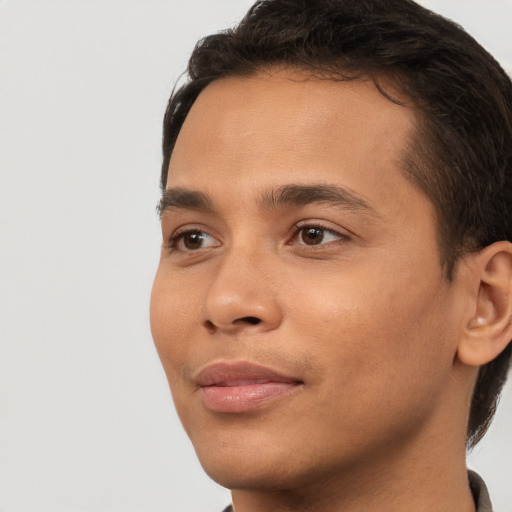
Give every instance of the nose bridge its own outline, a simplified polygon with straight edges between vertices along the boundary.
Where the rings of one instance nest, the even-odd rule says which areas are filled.
[[[272,266],[273,256],[249,243],[238,243],[226,251],[222,258],[206,295],[204,309],[204,320],[210,329],[235,331],[257,325],[259,330],[270,330],[275,328],[279,325],[282,315],[278,300],[275,278],[272,268],[277,270],[276,266]]]

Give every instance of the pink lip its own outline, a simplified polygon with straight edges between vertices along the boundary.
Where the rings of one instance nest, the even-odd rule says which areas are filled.
[[[237,363],[214,363],[201,370],[193,380],[199,387],[202,401],[204,406],[212,411],[226,413],[240,413],[252,410],[278,398],[288,395],[299,387],[302,383],[299,379],[285,375],[268,368],[245,362]]]

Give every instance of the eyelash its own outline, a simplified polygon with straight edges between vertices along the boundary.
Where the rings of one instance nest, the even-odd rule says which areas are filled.
[[[195,228],[179,230],[172,235],[169,239],[169,241],[166,247],[172,251],[195,252],[191,249],[179,249],[178,244],[188,235],[196,234],[205,235],[214,239],[216,239],[203,229]]]
[[[317,244],[297,243],[297,239],[301,232],[304,232],[309,229],[315,229],[323,232],[323,238],[326,234],[339,238],[335,241],[347,241],[350,237],[346,234],[342,233],[322,224],[321,222],[304,221],[295,225],[291,237],[291,243],[288,242],[289,245],[296,245],[313,249],[327,245],[330,242],[322,243],[323,239]],[[210,247],[200,247],[195,250],[187,248],[179,248],[178,244],[188,235],[198,234],[204,237],[210,237],[215,240],[217,239],[204,230],[198,228],[179,230],[170,237],[166,248],[174,252],[180,251],[193,253],[202,249],[207,249]]]
[[[297,223],[294,227],[293,235],[292,236],[292,240],[297,238],[300,234],[300,233],[309,229],[318,229],[328,234],[339,238],[338,242],[339,241],[345,241],[351,238],[346,234],[335,230],[319,222],[304,221],[303,223]],[[318,246],[324,246],[328,244],[324,243],[320,243],[318,244],[300,244],[300,245],[311,248],[314,248]]]

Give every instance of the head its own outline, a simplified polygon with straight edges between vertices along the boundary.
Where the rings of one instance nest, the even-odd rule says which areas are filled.
[[[416,114],[414,132],[403,155],[405,175],[435,206],[439,262],[449,283],[465,255],[477,252],[497,241],[512,240],[512,83],[497,62],[469,35],[453,23],[408,0],[273,0],[257,2],[237,27],[205,38],[198,43],[189,61],[189,81],[172,94],[164,120],[162,190],[166,189],[169,166],[175,144],[183,124],[200,93],[211,83],[227,77],[250,77],[269,69],[288,68],[303,71],[321,79],[336,82],[371,80],[386,99],[403,108],[413,108]],[[508,371],[511,349],[510,344],[498,357],[481,367],[475,387],[468,422],[468,442],[472,446],[483,436],[493,416],[500,391]]]
[[[435,446],[438,456],[452,444],[477,443],[489,424],[508,369],[510,354],[511,227],[507,205],[511,204],[512,85],[497,63],[460,28],[407,0],[278,0],[258,2],[237,28],[203,39],[194,50],[189,67],[190,80],[172,95],[164,122],[162,198],[164,245],[152,297],[152,330],[180,417],[208,474],[230,489],[300,489],[329,477],[334,471],[363,476],[365,466],[388,471],[390,460],[402,461],[414,446]]]

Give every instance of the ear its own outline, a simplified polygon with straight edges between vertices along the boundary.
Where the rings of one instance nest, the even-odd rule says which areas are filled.
[[[512,243],[501,241],[486,247],[481,251],[469,257],[474,259],[470,263],[472,279],[474,283],[471,312],[458,346],[457,356],[460,361],[471,366],[481,366],[493,360],[505,349],[512,338]]]

